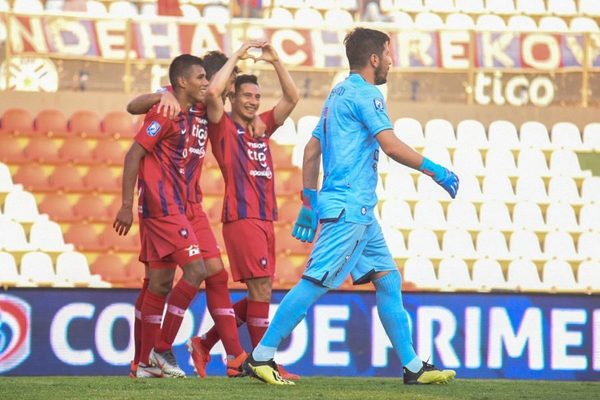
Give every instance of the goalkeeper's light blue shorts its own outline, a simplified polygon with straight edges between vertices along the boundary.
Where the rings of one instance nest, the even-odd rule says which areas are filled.
[[[354,223],[345,221],[345,213],[335,220],[322,223],[320,232],[302,278],[323,286],[334,289],[339,287],[350,273],[355,285],[362,284],[370,282],[374,273],[379,272],[397,270],[397,267],[389,251],[380,226],[376,220],[368,225]]]

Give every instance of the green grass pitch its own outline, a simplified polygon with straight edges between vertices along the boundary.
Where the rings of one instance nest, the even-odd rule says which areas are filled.
[[[404,386],[400,378],[361,378],[305,377],[294,386],[277,387],[269,386],[250,378],[231,379],[218,377],[179,379],[134,380],[124,377],[0,377],[0,398],[8,400],[26,399],[57,400],[79,399],[172,400],[195,399],[199,400],[212,399],[226,400],[233,399],[256,400],[279,399],[353,399],[368,400],[372,399],[451,400],[476,399],[480,400],[553,399],[592,399],[597,397],[600,392],[600,382],[493,380],[475,380],[459,379],[447,385],[431,386]]]

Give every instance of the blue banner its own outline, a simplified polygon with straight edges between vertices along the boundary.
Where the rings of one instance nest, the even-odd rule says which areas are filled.
[[[475,294],[437,293],[406,293],[403,300],[412,320],[414,348],[419,355],[440,367],[456,369],[459,378],[549,379],[556,380],[600,380],[600,304],[598,296],[576,295]],[[134,312],[133,303],[137,295],[135,290],[89,290],[15,289],[0,294],[0,375],[126,375],[133,352],[132,336]],[[357,376],[401,376],[401,364],[393,351],[377,315],[374,292],[331,292],[320,299],[281,347],[275,359],[300,375]],[[175,353],[182,368],[191,376],[193,368],[184,344],[189,337],[205,332],[213,325],[206,308],[205,296],[201,292],[187,312],[175,343]],[[208,375],[225,375],[223,348],[220,343],[213,349],[213,357],[207,368]],[[251,350],[246,330],[243,326],[240,331],[244,348]],[[272,314],[285,293],[276,291],[273,299]],[[234,302],[243,298],[244,292],[232,292]]]

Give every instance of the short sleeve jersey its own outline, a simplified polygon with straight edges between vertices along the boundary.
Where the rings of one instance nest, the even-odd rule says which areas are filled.
[[[218,124],[209,123],[209,136],[213,152],[222,172],[225,182],[225,192],[222,215],[222,222],[229,222],[250,218],[271,221],[277,220],[277,210],[274,186],[273,162],[269,147],[269,137],[277,128],[272,109],[259,115],[266,126],[266,136],[261,138],[255,138],[243,127],[238,124],[225,112]]]
[[[135,141],[143,147],[148,153],[141,161],[138,175],[139,197],[138,211],[142,218],[152,218],[185,213],[187,202],[195,200],[201,201],[201,194],[197,184],[199,180],[200,168],[205,154],[207,131],[207,122],[204,108],[199,105],[195,105],[185,112],[181,112],[174,121],[157,113],[156,105],[147,113],[143,125],[135,137]]]
[[[375,85],[368,83],[362,76],[354,73],[334,87],[325,103],[320,119],[312,135],[320,141],[323,159],[324,177],[318,203],[318,213],[321,220],[335,219],[345,212],[347,221],[369,225],[374,219],[373,209],[377,203],[376,188],[378,178],[377,165],[379,154],[379,145],[375,136],[383,130],[393,129],[382,94]]]

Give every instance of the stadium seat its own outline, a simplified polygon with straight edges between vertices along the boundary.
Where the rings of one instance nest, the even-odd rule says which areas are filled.
[[[591,176],[584,179],[582,185],[581,194],[582,200],[586,203],[600,203],[600,177],[595,176]]]
[[[57,166],[49,177],[49,181],[50,185],[54,190],[71,192],[78,191],[84,191],[88,190],[84,187],[81,173],[77,169],[72,166],[64,165]]]
[[[548,166],[544,155],[541,150],[533,148],[524,148],[520,150],[517,160],[517,171],[520,176],[526,175],[543,176],[547,176],[549,172]]]
[[[575,182],[571,177],[567,176],[555,176],[550,179],[548,189],[548,196],[551,201],[561,201],[569,203],[574,204],[580,203],[581,201]]]
[[[102,246],[116,252],[139,252],[140,246],[140,241],[137,229],[134,225],[127,235],[122,236],[117,234],[111,225],[106,225],[105,228],[99,237]]]
[[[105,5],[101,1],[97,0],[87,0],[86,3],[87,13],[88,15],[97,16],[104,16],[108,15],[108,11]]]
[[[425,258],[411,256],[413,257],[408,258],[404,264],[403,273],[403,280],[406,282],[411,282],[419,289],[429,290],[434,289],[438,289],[440,286],[436,277],[433,265],[429,259]]]
[[[428,158],[433,161],[450,169],[452,169],[452,161],[449,152],[445,146],[437,145],[432,142],[428,142],[422,153],[423,156]]]
[[[286,224],[293,224],[296,220],[300,211],[301,205],[300,200],[293,198],[291,198],[278,204],[278,222]],[[220,210],[219,215],[220,217]]]
[[[269,149],[273,162],[275,171],[278,171],[280,169],[286,169],[295,168],[291,161],[292,157],[292,148],[290,147],[281,145],[276,142],[272,141],[269,145]]]
[[[407,245],[408,252],[411,257],[416,257],[439,258],[442,256],[436,236],[434,232],[430,230],[422,228],[415,228],[408,234]]]
[[[448,228],[458,228],[477,231],[480,230],[480,225],[475,206],[470,202],[464,200],[456,199],[448,204],[447,215]]]
[[[428,31],[435,31],[440,30],[444,28],[444,23],[442,19],[438,14],[427,12],[420,12],[415,15],[414,21],[414,26],[417,30]]]
[[[465,259],[476,259],[477,257],[471,236],[466,230],[459,228],[455,229],[449,229],[444,233],[442,241],[442,251],[445,257],[455,257]]]
[[[515,230],[522,229],[537,231],[544,231],[546,228],[541,209],[535,202],[527,201],[520,201],[515,204],[513,211],[513,226]]]
[[[546,32],[568,32],[569,28],[566,22],[561,18],[553,16],[543,16],[539,21],[539,30]]]
[[[507,176],[494,174],[488,174],[483,178],[482,189],[483,195],[486,200],[499,200],[504,202],[511,203],[515,201],[515,197],[513,191],[510,180]]]
[[[50,193],[45,196],[39,205],[39,211],[49,215],[50,220],[61,222],[71,222],[75,221],[79,218],[73,214],[73,207],[69,201],[68,196],[64,194]]]
[[[203,194],[210,195],[218,196],[222,196],[224,192],[225,188],[225,184],[220,171],[218,168],[204,168],[201,175],[200,180],[200,186],[202,190]],[[278,182],[278,177],[276,177],[275,182]],[[279,195],[282,194],[275,192]]]
[[[403,0],[405,1],[397,2],[396,4],[398,8],[402,11],[409,12],[420,12],[425,11],[425,9],[423,5],[422,0]]]
[[[455,0],[455,9],[463,12],[469,14],[481,14],[486,13],[486,9],[484,5],[484,0]]]
[[[488,12],[495,14],[504,14],[508,15],[517,14],[512,0],[486,0],[486,8]]]
[[[404,235],[399,231],[395,229],[387,228],[385,226],[381,228],[387,245],[393,258],[400,259],[406,259],[408,256],[408,251],[405,244]]]
[[[114,218],[114,215],[109,215],[108,213],[106,204],[100,196],[93,194],[83,194],[74,205],[72,209],[74,214],[80,221],[97,222],[112,222]]]
[[[509,245],[511,256],[515,258],[520,258],[534,261],[544,259],[544,256],[541,249],[540,243],[536,234],[531,231],[525,230],[515,230],[510,237]]]
[[[583,143],[586,148],[593,149],[600,152],[600,123],[589,123],[584,127],[583,136]]]
[[[551,175],[563,175],[576,177],[587,176],[591,175],[590,171],[582,171],[580,166],[578,157],[573,150],[567,149],[553,151],[550,160],[550,171]]]
[[[551,146],[547,129],[542,123],[535,121],[527,121],[521,125],[520,130],[520,140],[521,146],[526,147],[531,147],[544,149],[545,148],[550,148]]]
[[[425,146],[425,141],[421,124],[418,120],[411,118],[399,118],[394,123],[394,132],[397,137],[404,142],[412,147],[421,148]]]
[[[511,31],[520,32],[535,32],[539,29],[534,19],[528,16],[524,15],[513,15],[509,17],[507,24],[507,29]]]
[[[508,287],[513,287],[520,291],[543,291],[547,288],[541,281],[536,266],[532,261],[526,260],[514,260],[508,266],[507,281]]]
[[[102,192],[120,192],[121,188],[121,177],[114,174],[111,168],[103,166],[95,166],[90,168],[86,175],[83,178],[83,184],[87,189]]]
[[[574,231],[579,231],[580,229],[578,225],[575,213],[571,205],[564,203],[551,203],[546,210],[546,225],[549,230]]]
[[[541,15],[546,14],[546,8],[544,0],[515,0],[515,9],[518,13],[532,15]]]
[[[413,217],[415,226],[435,230],[445,230],[447,225],[443,209],[438,201],[430,199],[422,199],[417,201],[414,207],[414,217]]]
[[[48,254],[35,251],[24,254],[20,266],[20,273],[23,279],[24,279],[39,287],[46,287],[50,286],[57,287],[71,287],[72,285],[67,282],[60,281],[55,274],[52,260]]]
[[[488,130],[488,139],[490,147],[519,148],[520,146],[519,139],[516,127],[512,122],[504,120],[497,120],[490,123]]]
[[[31,132],[33,125],[33,117],[29,111],[21,108],[8,108],[3,112],[1,120],[1,131],[5,134],[10,134],[17,135]]]
[[[21,190],[13,190],[6,195],[4,207],[4,214],[16,221],[22,223],[34,223],[40,216],[38,211],[37,204],[35,197],[29,192]]]
[[[431,146],[452,147],[456,147],[456,139],[453,126],[449,121],[442,119],[432,119],[425,124],[424,133],[425,142],[427,147]]]
[[[551,291],[577,291],[581,289],[576,281],[571,266],[566,261],[560,260],[550,260],[544,264],[542,275],[543,284]]]
[[[544,240],[544,255],[549,259],[556,258],[554,259],[573,260],[580,260],[574,245],[573,238],[567,232],[559,231],[552,231],[547,234]]]
[[[506,148],[498,148],[492,147],[486,152],[485,163],[485,167],[488,174],[497,174],[511,176],[518,175],[514,157],[512,152]]]
[[[600,2],[599,4],[597,0],[579,0],[579,9],[580,13],[591,16],[600,16]]]
[[[548,199],[544,183],[541,177],[527,175],[525,176],[519,176],[516,183],[515,190],[516,198],[518,202],[525,201],[529,201],[539,203],[546,203]]]
[[[483,197],[482,191],[479,182],[476,176],[463,172],[459,175],[460,183],[460,187],[456,197],[456,199],[459,199],[477,203],[482,201]]]
[[[123,148],[119,141],[111,139],[106,139],[98,142],[98,144],[93,150],[91,156],[94,161],[98,163],[102,163],[106,165],[112,166],[123,165],[127,149]]]
[[[130,281],[125,264],[119,256],[114,254],[100,254],[91,265],[91,273],[95,275],[100,275],[104,281],[110,282],[114,286],[122,286]]]
[[[449,194],[440,186],[436,183],[428,176],[424,174],[420,174],[418,178],[417,183],[417,188],[418,198],[425,198],[437,200],[442,201],[447,201],[451,200]]]
[[[59,153],[59,146],[55,139],[44,137],[32,139],[24,150],[24,155],[28,161],[40,163],[49,163],[54,164],[60,162]]]
[[[67,136],[67,119],[63,112],[57,109],[46,109],[39,111],[35,118],[34,127],[35,132],[43,134],[52,137],[56,136],[58,137]]]
[[[124,111],[111,111],[106,114],[103,119],[101,125],[102,132],[106,135],[112,136],[116,138],[125,137],[131,137],[135,134],[132,119],[130,115]]]
[[[332,9],[336,7],[336,1],[334,0],[305,0],[305,5],[310,8],[313,8],[319,10],[325,10]]]
[[[324,23],[328,26],[338,26],[341,28],[351,28],[354,24],[354,19],[351,13],[345,10],[339,9],[330,9],[325,12],[324,19]]]
[[[145,275],[145,268],[144,264],[139,261],[137,256],[132,256],[125,266],[127,281],[126,285],[129,287],[139,288],[142,286]],[[180,271],[182,269],[177,269]]]
[[[275,142],[282,145],[294,145],[297,141],[297,137],[295,123],[292,118],[288,117],[282,125],[271,135],[271,139]]]
[[[511,258],[504,235],[500,231],[491,229],[489,230],[483,230],[478,233],[476,239],[476,250],[479,256],[499,260],[505,260]]]
[[[292,161],[293,165],[300,167],[302,166],[302,163],[305,145],[307,144],[310,138],[314,129],[319,121],[319,117],[314,116],[310,115],[306,115],[299,118],[297,125],[297,141],[294,147],[292,155]]]
[[[10,252],[16,252],[31,251],[35,248],[28,243],[25,232],[22,225],[6,216],[0,216],[0,248]]]
[[[101,275],[91,275],[87,259],[82,253],[71,251],[61,253],[57,258],[56,265],[56,274],[59,280],[68,282],[69,283],[76,287],[85,287],[106,288],[112,286],[107,282],[103,281]]]
[[[277,242],[276,240],[276,252],[281,255],[288,255],[286,256],[295,255],[306,255],[310,254],[313,245],[309,243],[304,243],[296,239],[290,234],[277,235],[276,231]]]
[[[270,21],[279,25],[285,25],[289,26],[294,25],[294,17],[291,11],[285,8],[279,7],[274,7],[270,10],[269,17],[269,21]]]
[[[570,16],[577,15],[578,13],[575,2],[575,0],[547,0],[547,6],[548,12],[558,15],[565,16]]]
[[[502,201],[494,200],[487,200],[480,206],[480,223],[482,228],[497,229],[503,231],[508,231],[512,230],[512,223],[508,208]]]
[[[475,23],[472,18],[468,14],[458,13],[452,13],[447,15],[444,26],[445,29],[458,30],[471,30],[475,29]]]
[[[203,15],[204,19],[211,21],[218,21],[224,23],[228,22],[230,19],[230,13],[228,8],[222,5],[214,4],[207,4],[203,9]]]
[[[34,286],[34,285],[22,278],[19,273],[16,264],[15,260],[12,254],[2,251],[0,254],[0,287],[4,287],[4,288],[16,286]]]
[[[384,201],[381,210],[382,226],[398,229],[407,230],[415,226],[408,203],[400,199],[395,198]]]
[[[472,278],[473,286],[477,288],[480,291],[501,290],[512,289],[507,283],[504,277],[501,266],[496,260],[486,259],[477,259],[473,265]]]
[[[151,17],[155,17],[158,15],[157,4],[151,3],[145,3],[147,4],[142,4],[139,11],[140,16]],[[182,16],[185,16],[185,14],[182,9]],[[198,14],[197,17],[200,18],[200,14]],[[180,8],[181,10],[181,5]]]
[[[7,165],[1,162],[0,163],[0,193],[7,193],[13,190],[14,186],[13,182],[12,175]]]
[[[119,1],[113,1],[109,3],[108,11],[111,16],[120,18],[127,17],[136,17],[139,13],[137,7],[132,3],[128,1],[123,1],[117,0]]]
[[[80,110],[75,112],[69,117],[68,128],[71,135],[78,135],[82,137],[95,137],[99,136],[101,132],[100,125],[100,118],[96,112],[89,110]]]
[[[93,163],[92,152],[93,144],[87,140],[82,138],[74,137],[66,140],[64,142],[58,151],[58,156],[61,161],[64,162],[76,164],[88,164]]]
[[[595,261],[600,262],[600,232],[583,232],[579,237],[577,246],[577,250],[580,258]]]
[[[446,290],[450,291],[459,290],[471,290],[475,289],[470,277],[467,264],[463,260],[455,258],[445,258],[440,261],[438,272],[438,283],[441,290]]]
[[[600,202],[584,204],[580,211],[579,216],[579,225],[582,230],[593,231],[600,232],[600,227],[598,223],[600,220]]]
[[[294,14],[294,21],[296,25],[311,28],[323,26],[324,22],[323,17],[319,11],[313,8],[301,8],[296,10]]]
[[[28,161],[24,154],[24,148],[28,142],[19,140],[11,136],[7,135],[0,135],[0,161],[6,164],[19,164],[28,162]]]
[[[459,122],[456,128],[457,151],[463,146],[466,146],[479,149],[486,149],[489,147],[488,140],[486,136],[486,131],[484,126],[480,121],[467,119],[469,120],[463,120]]]
[[[93,226],[89,224],[80,222],[71,225],[65,233],[64,238],[66,242],[74,244],[77,251],[84,252],[104,251],[108,249],[100,242],[99,234]]]
[[[600,29],[596,21],[588,17],[575,17],[571,19],[569,24],[569,28],[571,32],[592,32],[590,33],[598,32]]]
[[[191,4],[180,4],[180,8],[182,15],[182,17],[188,19],[193,20],[197,20],[202,18],[200,11],[197,7]]]
[[[550,134],[551,141],[552,145],[556,147],[560,147],[568,149],[579,149],[583,147],[581,135],[578,128],[575,124],[568,122],[558,122],[552,126]]]
[[[600,262],[588,261],[583,261],[579,266],[577,273],[577,281],[579,284],[580,288],[590,291],[595,293],[600,292]]]
[[[477,148],[466,145],[459,145],[453,154],[453,161],[452,163],[454,172],[461,178],[462,174],[480,175],[484,175],[485,173],[482,156],[480,152]]]
[[[483,15],[479,15],[476,20],[475,25],[477,30],[484,31],[490,31],[494,32],[506,30],[506,25],[504,21],[500,16],[492,14],[485,14]]]
[[[38,164],[33,163],[31,164],[25,164],[20,166],[14,175],[14,181],[20,184],[28,191],[34,192],[47,191],[51,188],[46,170],[47,169]]]
[[[453,0],[424,0],[423,2],[424,8],[435,13],[450,13],[455,11],[454,3]]]
[[[411,16],[407,13],[403,11],[391,11],[387,14],[392,18],[393,23],[401,29],[405,30],[414,29],[414,21]],[[381,1],[382,6],[386,2]],[[382,7],[382,11],[386,11],[383,9]]]
[[[61,227],[55,222],[47,220],[38,220],[31,226],[30,237],[30,244],[37,250],[45,252],[61,252],[73,250],[73,244],[65,244]]]
[[[302,189],[303,185],[302,176],[301,172],[296,170],[284,175],[280,172],[275,182],[275,193],[281,196],[298,194]]]

